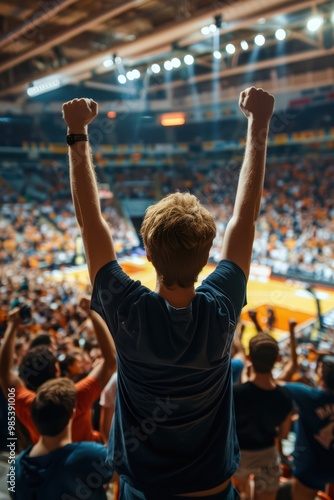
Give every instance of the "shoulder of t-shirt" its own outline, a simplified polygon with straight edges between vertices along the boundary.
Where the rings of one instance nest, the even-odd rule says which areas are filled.
[[[98,399],[101,393],[102,389],[99,381],[92,377],[88,375],[81,380],[75,384],[77,391],[77,408],[91,404],[97,399]]]
[[[34,400],[36,396],[35,392],[28,389],[25,386],[21,385],[22,386],[17,386],[15,389],[15,393],[16,403],[19,402],[24,401],[25,405],[30,403]]]
[[[247,281],[245,275],[243,271],[237,264],[230,260],[226,259],[222,259],[217,265],[216,267],[208,277],[208,278],[214,273],[219,273],[228,271],[232,271],[238,275],[246,282]]]
[[[285,387],[292,395],[295,398],[299,396],[303,397],[304,396],[309,396],[317,394],[320,390],[316,388],[308,386],[304,384],[296,382],[288,382],[282,387]]]

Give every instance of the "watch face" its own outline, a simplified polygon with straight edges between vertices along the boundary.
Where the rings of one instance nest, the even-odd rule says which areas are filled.
[[[68,134],[67,137],[67,144],[69,145],[73,145],[75,141],[75,139],[74,134]]]

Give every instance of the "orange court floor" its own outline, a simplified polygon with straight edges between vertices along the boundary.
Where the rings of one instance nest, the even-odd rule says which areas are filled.
[[[271,307],[275,313],[276,319],[275,328],[272,333],[278,339],[288,332],[288,320],[293,317],[297,323],[297,329],[313,322],[317,317],[316,303],[314,298],[305,288],[304,283],[288,280],[281,280],[270,278],[255,278],[251,276],[247,286],[247,304],[243,309],[241,316],[246,325],[244,336],[245,344],[256,333],[255,328],[249,319],[248,312],[251,308],[257,310],[259,323],[265,327],[267,307]],[[142,284],[153,290],[156,284],[155,271],[151,263],[142,257],[135,257],[119,261],[123,269],[133,279],[140,280]],[[334,289],[315,287],[320,300],[322,313],[325,313],[334,308]],[[72,272],[70,277],[70,281],[88,281],[88,275],[86,271]],[[198,284],[213,271],[215,265],[209,264],[202,271],[199,276]]]

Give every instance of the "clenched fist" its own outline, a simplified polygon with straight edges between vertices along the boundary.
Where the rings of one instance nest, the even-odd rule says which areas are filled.
[[[98,104],[91,99],[85,98],[75,99],[64,104],[62,108],[63,112],[63,117],[68,127],[69,133],[80,133],[84,132],[88,124],[97,116],[98,112]]]
[[[253,87],[248,88],[240,94],[239,103],[240,108],[244,114],[248,119],[252,119],[261,125],[267,125],[269,122],[273,113],[275,100],[273,96],[267,92],[262,89],[257,89]]]

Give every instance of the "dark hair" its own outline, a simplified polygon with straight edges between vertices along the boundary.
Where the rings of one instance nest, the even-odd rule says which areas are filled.
[[[254,370],[258,373],[267,374],[271,373],[271,371],[276,361],[279,351],[277,342],[274,338],[267,334],[263,333],[260,333],[251,339],[249,346],[249,353],[250,357]]]
[[[69,372],[69,368],[74,364],[77,358],[75,357],[83,354],[79,351],[77,350],[73,350],[68,353],[65,356],[60,362],[60,366],[61,374],[62,378],[67,376]]]
[[[49,334],[39,334],[30,342],[29,349],[31,349],[41,345],[50,346],[51,344],[51,338]]]
[[[19,369],[19,374],[28,389],[36,391],[38,387],[48,380],[55,378],[57,369],[58,360],[45,345],[41,345],[29,350],[22,359]]]
[[[31,417],[36,428],[41,436],[56,436],[64,430],[73,414],[76,402],[77,391],[72,381],[66,378],[57,378],[46,382],[38,389],[36,397],[32,403],[31,408]]]
[[[322,378],[324,383],[326,387],[329,391],[334,392],[334,356],[332,355],[325,355],[322,359]]]

